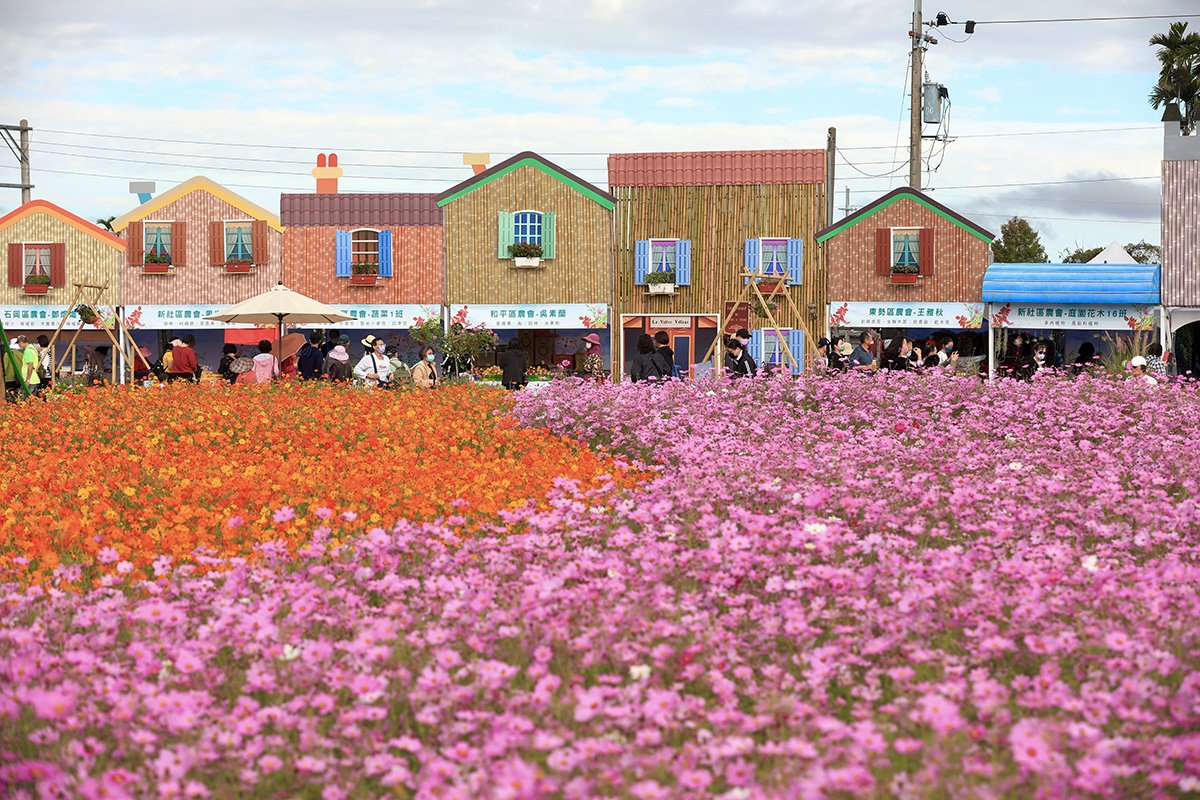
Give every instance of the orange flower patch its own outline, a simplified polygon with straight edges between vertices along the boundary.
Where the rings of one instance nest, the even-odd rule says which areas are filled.
[[[199,547],[219,556],[252,556],[260,543],[278,539],[291,546],[305,541],[324,516],[347,514],[361,530],[393,524],[397,519],[427,520],[453,515],[464,517],[463,529],[534,499],[542,502],[557,478],[570,478],[587,490],[612,481],[625,486],[632,474],[577,442],[537,430],[518,427],[497,414],[506,400],[503,392],[456,386],[432,392],[365,392],[318,384],[284,384],[267,389],[200,385],[147,390],[116,388],[63,398],[0,407],[5,446],[0,451],[0,491],[6,499],[0,514],[0,581],[16,573],[22,581],[44,582],[60,564],[98,565],[103,573],[126,561],[140,576],[159,555],[185,564]]]

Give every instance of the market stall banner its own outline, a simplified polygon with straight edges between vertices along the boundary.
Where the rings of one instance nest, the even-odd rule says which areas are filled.
[[[6,305],[0,307],[0,320],[6,330],[56,329],[68,311],[68,306],[31,306],[27,305],[15,306]],[[80,326],[80,320],[77,314],[73,313],[64,327],[73,329]]]
[[[441,319],[442,309],[440,305],[400,304],[361,304],[357,305],[329,304],[354,320],[348,322],[332,323],[327,326],[303,326],[307,327],[324,327],[340,329],[397,328],[411,328],[416,324],[416,320]]]
[[[534,328],[549,329],[602,329],[608,327],[608,306],[604,304],[548,304],[544,305],[487,305],[451,306],[451,317],[465,309],[468,326],[482,325],[492,329]]]
[[[830,302],[829,328],[854,327],[901,328],[912,327],[933,327],[967,329],[978,329],[982,327],[984,316],[984,303],[958,303]]]
[[[183,330],[206,329],[249,328],[254,326],[239,323],[235,324],[213,321],[205,318],[222,310],[227,305],[219,304],[208,305],[147,305],[127,306],[124,310],[126,327],[131,330],[168,330],[179,329]]]
[[[991,320],[994,328],[1021,328],[1033,330],[1050,329],[1081,329],[1150,331],[1156,324],[1156,307],[1136,304],[1104,305],[1022,303],[993,304]]]

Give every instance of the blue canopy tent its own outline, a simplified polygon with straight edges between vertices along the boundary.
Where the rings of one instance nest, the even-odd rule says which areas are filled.
[[[1159,264],[1112,264],[1100,263],[1078,264],[1039,264],[993,263],[986,269],[981,299],[988,304],[989,332],[989,374],[994,375],[995,345],[994,332],[997,327],[1024,327],[1035,329],[1147,330],[1153,328],[1155,317],[1161,318],[1161,269]]]

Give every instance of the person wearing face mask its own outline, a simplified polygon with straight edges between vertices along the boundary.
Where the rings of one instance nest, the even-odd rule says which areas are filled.
[[[751,341],[751,337],[750,333],[747,329],[743,328],[738,330],[735,336],[741,346],[741,353],[740,360],[743,368],[740,371],[743,376],[752,377],[756,375],[758,366],[749,352],[749,345]]]
[[[926,368],[943,367],[953,366],[958,357],[955,351],[955,343],[951,337],[947,336],[938,342],[938,349],[932,353],[924,360],[923,364]]]
[[[868,330],[863,332],[860,336],[860,344],[853,351],[849,360],[850,370],[857,372],[876,372],[878,368],[878,363],[873,351],[875,340],[872,332]]]
[[[435,388],[439,380],[436,364],[436,355],[433,347],[427,345],[420,350],[420,361],[413,367],[412,376],[414,386],[419,389],[430,389]]]
[[[1017,374],[1019,378],[1027,380],[1031,378],[1038,372],[1049,366],[1047,355],[1047,345],[1040,341],[1027,349],[1026,354],[1018,365]]]
[[[382,388],[391,388],[392,367],[386,353],[386,342],[382,339],[373,335],[369,335],[361,342],[365,349],[364,354],[353,370],[353,375],[367,386]]]

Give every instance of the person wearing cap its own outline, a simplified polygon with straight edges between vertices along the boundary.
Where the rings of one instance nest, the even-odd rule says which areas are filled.
[[[746,328],[742,328],[737,331],[735,336],[741,346],[742,353],[740,357],[742,362],[742,368],[741,373],[746,376],[752,377],[757,375],[758,365],[750,354],[748,349],[751,341],[751,334]]]
[[[272,354],[273,346],[269,340],[264,339],[259,342],[259,354],[253,358],[253,367],[256,383],[268,383],[280,377],[280,367],[278,359]]]
[[[744,347],[740,336],[728,337],[725,341],[724,371],[726,376],[731,379],[736,379],[749,376],[746,364],[742,357],[744,353]]]
[[[601,339],[597,333],[589,333],[582,337],[583,341],[587,343],[582,368],[585,377],[594,380],[603,381],[607,374],[604,368],[601,352]]]
[[[173,352],[172,364],[168,372],[168,382],[173,382],[177,380],[187,380],[194,381],[198,380],[199,371],[198,362],[193,348],[195,340],[193,335],[189,333],[180,338],[172,340]]]
[[[233,359],[230,364],[229,370],[234,376],[233,383],[237,385],[255,385],[257,381],[254,370],[254,361],[248,357],[240,356]]]
[[[1147,372],[1148,363],[1145,357],[1139,355],[1133,357],[1128,363],[1129,372],[1135,380],[1139,379],[1152,386],[1157,385],[1158,381]]]
[[[364,354],[353,370],[354,376],[366,386],[381,388],[391,388],[391,382],[392,370],[390,361],[386,354],[386,343],[383,339],[370,334],[361,342],[365,349]]]
[[[327,379],[333,382],[344,382],[351,379],[351,369],[349,363],[349,356],[346,348],[349,344],[349,338],[343,335],[338,337],[329,351],[324,363],[323,371]]]
[[[813,370],[814,374],[823,375],[829,370],[829,350],[830,340],[825,337],[821,337],[817,343],[816,353],[813,363]]]

